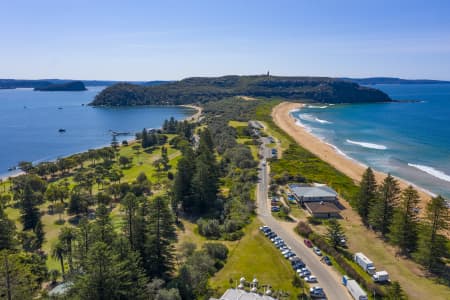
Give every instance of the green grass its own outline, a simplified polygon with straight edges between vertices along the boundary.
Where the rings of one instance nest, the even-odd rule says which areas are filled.
[[[151,163],[160,157],[161,153],[160,147],[156,147],[151,153],[147,153],[140,147],[138,152],[132,149],[132,145],[119,147],[119,155],[126,156],[132,159],[132,166],[128,169],[122,169],[124,176],[121,182],[132,182],[143,171],[152,182],[156,182],[159,176],[165,176],[165,172],[158,173]],[[44,212],[41,219],[44,227],[45,235],[45,241],[42,248],[48,255],[51,252],[52,246],[56,243],[60,229],[64,226],[69,226],[68,218],[72,217],[65,212],[62,217],[66,222],[62,225],[54,224],[60,217],[56,214],[51,215],[47,213],[47,208],[50,203],[46,202],[38,207],[43,212]],[[171,167],[170,171],[175,172],[176,165],[180,157],[180,151],[172,148],[168,144],[164,145],[168,148],[169,164]],[[113,209],[111,216],[113,224],[115,230],[120,230],[122,224],[120,204]],[[13,220],[16,224],[17,230],[21,230],[21,224],[19,219],[20,215],[19,210],[8,206],[5,211],[9,219]],[[49,255],[47,257],[47,265],[49,269],[56,269],[60,270],[60,264]],[[66,178],[73,186],[73,175]],[[95,194],[99,190],[95,184],[93,190]],[[0,185],[7,185],[10,181],[5,181]],[[89,167],[90,163],[85,163],[85,167]],[[174,136],[169,135],[169,140]],[[117,163],[114,164],[118,167]]]
[[[292,280],[295,274],[288,260],[284,259],[270,241],[261,234],[258,228],[261,224],[255,219],[245,230],[245,235],[234,248],[231,248],[227,262],[224,267],[210,279],[210,286],[216,290],[216,296],[220,296],[226,289],[230,288],[230,279],[234,282],[242,277],[251,280],[256,276],[261,284],[267,284],[272,286],[273,290],[281,290],[289,292],[291,299],[297,299],[296,296],[302,291],[292,286]]]
[[[233,120],[229,121],[228,125],[235,128],[240,127],[247,127],[248,125],[248,123],[246,122],[236,121]]]

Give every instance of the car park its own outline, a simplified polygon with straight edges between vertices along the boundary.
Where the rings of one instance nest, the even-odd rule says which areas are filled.
[[[306,239],[304,239],[304,243],[307,247],[312,248],[313,246],[312,242],[310,240]]]
[[[313,250],[316,255],[321,256],[322,256],[322,254],[321,250],[317,247],[313,247]]]

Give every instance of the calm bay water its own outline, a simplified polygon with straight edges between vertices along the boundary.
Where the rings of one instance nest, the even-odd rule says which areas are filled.
[[[192,109],[177,107],[157,107],[153,106],[122,108],[97,108],[81,105],[91,102],[95,95],[101,91],[104,87],[88,87],[88,91],[76,92],[36,92],[30,89],[0,90],[0,139],[2,143],[0,150],[0,175],[7,175],[9,167],[16,165],[20,160],[37,162],[49,160],[94,148],[110,144],[112,137],[109,130],[120,132],[131,132],[130,136],[118,136],[119,141],[133,138],[135,132],[140,131],[144,128],[159,128],[165,119],[172,117],[176,119],[183,119],[195,113]],[[66,129],[65,134],[58,131],[62,128]]]
[[[314,135],[335,146],[337,151],[375,169],[385,172],[389,172],[434,193],[450,198],[450,84],[431,85],[375,85],[396,100],[417,100],[421,102],[348,105],[320,106],[310,106],[298,112],[293,113],[300,123],[311,131]]]

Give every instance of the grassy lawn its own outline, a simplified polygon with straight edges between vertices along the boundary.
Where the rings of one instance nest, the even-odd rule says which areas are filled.
[[[231,120],[232,121],[229,121],[228,125],[235,128],[238,127],[244,127],[248,126],[248,123],[247,122],[243,122]]]
[[[126,169],[122,169],[124,176],[121,182],[132,182],[143,171],[152,182],[156,182],[162,176],[166,174],[158,173],[152,163],[161,156],[161,147],[156,147],[152,152],[146,152],[141,148],[137,151],[132,149],[132,145],[119,147],[119,155],[132,158],[132,163],[130,168]],[[60,218],[58,214],[47,214],[48,201],[38,207],[43,213],[41,219],[44,227],[45,235],[45,241],[42,248],[48,254],[47,259],[47,265],[49,269],[60,269],[60,263],[53,259],[50,254],[52,247],[57,240],[60,230],[64,226],[69,226],[68,218],[72,217],[65,213],[60,217],[66,222],[62,225],[58,225],[54,223]],[[176,165],[180,157],[180,151],[172,148],[168,144],[164,145],[168,148],[169,164],[171,167],[170,171],[175,172]],[[121,230],[122,221],[121,216],[120,205],[117,205],[111,213],[112,222],[115,230]],[[9,219],[13,220],[16,224],[18,232],[21,229],[21,224],[19,219],[20,215],[19,210],[8,206],[5,211]],[[66,178],[72,186],[74,184],[72,176]],[[95,194],[98,190],[96,183],[93,188]],[[1,184],[4,185],[9,185],[9,180]],[[89,162],[85,166],[89,166]]]
[[[392,246],[388,245],[381,240],[372,232],[364,228],[362,225],[343,221],[342,223],[348,240],[349,250],[353,252],[362,252],[367,255],[370,259],[374,261],[378,270],[387,270],[393,280],[398,280],[411,299],[450,299],[450,288],[436,283],[425,275],[417,264],[410,260],[400,258],[395,256],[395,250]]]
[[[223,269],[222,269],[212,277],[210,281],[211,287],[217,291],[216,296],[222,295],[224,291],[230,287],[230,278],[234,282],[242,277],[251,280],[256,276],[261,284],[267,284],[272,286],[273,290],[281,290],[289,292],[291,299],[296,299],[297,294],[301,293],[300,289],[293,287],[291,283],[295,274],[288,261],[282,257],[278,250],[259,231],[260,222],[255,219],[245,230],[245,235],[230,251],[228,259]]]

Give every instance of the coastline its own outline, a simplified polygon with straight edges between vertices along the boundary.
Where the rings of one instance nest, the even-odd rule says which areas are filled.
[[[180,105],[178,106],[188,108],[196,110],[196,113],[191,116],[186,118],[185,120],[192,122],[200,121],[199,120],[203,110],[202,107],[194,105],[188,104],[183,104],[185,105]]]
[[[271,115],[276,125],[278,126],[290,136],[301,146],[316,155],[321,159],[334,167],[341,172],[345,174],[355,181],[359,183],[364,172],[367,166],[356,160],[338,152],[334,146],[323,141],[309,132],[305,128],[298,125],[295,118],[291,114],[292,111],[300,109],[305,105],[301,103],[283,102],[273,108]],[[416,185],[401,178],[396,177],[402,190],[411,185],[417,189],[421,199],[420,207],[424,208],[426,204],[434,194],[421,187]],[[388,175],[379,171],[372,167],[378,184]]]
[[[183,107],[192,109],[196,110],[196,113],[184,119],[190,122],[196,122],[199,120],[203,110],[200,106],[190,105],[179,105],[179,107]],[[10,180],[8,179],[13,178],[24,174],[26,173],[18,169],[2,174],[0,174],[0,180],[5,181]],[[95,146],[80,152],[76,152],[60,157],[68,157],[88,151],[90,149],[98,149],[109,146],[109,144],[104,144],[106,145]],[[136,142],[136,138],[134,136],[133,138],[126,139],[131,144],[135,142]],[[50,161],[55,161],[57,158],[49,160]]]

